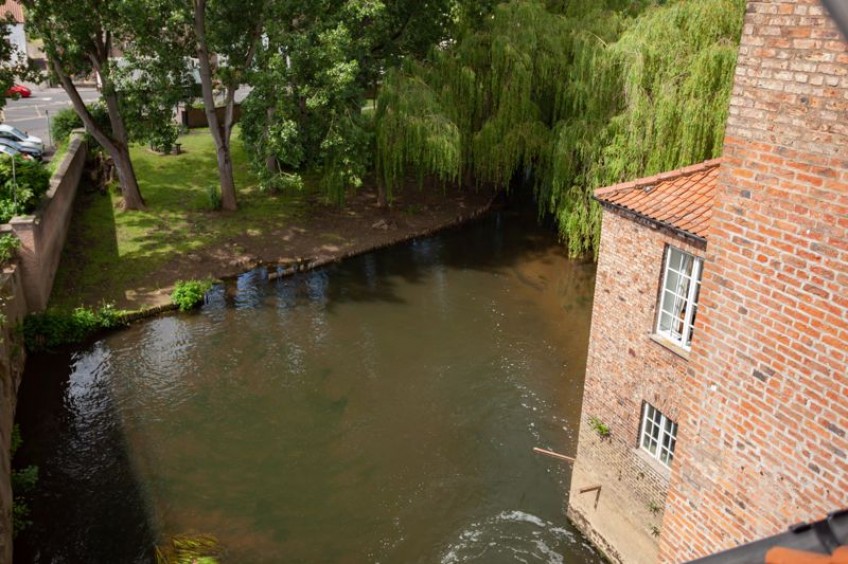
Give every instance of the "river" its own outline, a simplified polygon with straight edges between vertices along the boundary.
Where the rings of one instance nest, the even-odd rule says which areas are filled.
[[[33,525],[15,542],[16,562],[150,563],[154,546],[186,532],[215,535],[224,551],[223,562],[367,562],[396,563],[601,562],[597,555],[564,516],[570,472],[568,464],[532,453],[534,445],[569,454],[575,453],[594,283],[594,264],[567,260],[554,235],[525,213],[502,211],[472,224],[315,271],[269,282],[258,270],[215,288],[200,312],[162,316],[114,333],[72,353],[33,356],[26,367],[17,414],[24,439],[20,461],[39,465],[40,481],[31,503]]]

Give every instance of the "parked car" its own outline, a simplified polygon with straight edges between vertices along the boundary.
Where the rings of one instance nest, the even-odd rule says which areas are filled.
[[[13,126],[6,124],[0,124],[0,138],[4,138],[9,139],[18,143],[25,147],[28,146],[43,152],[44,148],[44,144],[41,138],[29,135],[25,132]]]
[[[16,84],[11,87],[5,92],[5,96],[13,98],[17,97],[21,97],[26,98],[30,97],[32,93],[28,87],[22,85]]]
[[[20,152],[14,148],[6,145],[0,144],[0,154],[4,154],[8,156],[13,157],[18,156],[26,160],[32,160],[32,157],[26,154]]]
[[[27,146],[7,138],[0,138],[0,145],[10,147],[23,154],[28,155],[36,160],[41,161],[43,157],[43,151],[31,146]]]

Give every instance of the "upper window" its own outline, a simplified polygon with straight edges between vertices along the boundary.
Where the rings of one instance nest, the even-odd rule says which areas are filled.
[[[697,311],[697,302],[699,293],[703,260],[690,254],[669,246],[666,256],[656,333],[675,344],[688,349],[691,345],[694,324]]]
[[[650,404],[645,402],[644,406],[640,446],[652,456],[667,466],[670,466],[673,459],[676,442],[677,424],[671,420]]]

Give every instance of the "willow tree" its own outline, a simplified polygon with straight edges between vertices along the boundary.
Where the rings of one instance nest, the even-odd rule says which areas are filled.
[[[377,82],[383,81],[386,70],[424,58],[435,45],[452,40],[458,29],[471,28],[490,11],[494,0],[398,0],[391,2],[368,0],[295,0],[272,3],[263,44],[257,54],[256,71],[251,78],[253,89],[243,108],[242,131],[254,167],[262,177],[264,185],[274,187],[299,185],[300,174],[306,171],[315,173],[325,194],[340,202],[349,188],[358,186],[370,169],[373,139],[371,113],[362,111]]]
[[[389,192],[398,184],[404,164],[419,173],[460,176],[467,182],[488,183],[505,190],[517,178],[531,178],[541,208],[556,215],[562,236],[573,256],[597,250],[600,222],[599,208],[591,199],[592,191],[600,186],[717,156],[720,151],[744,6],[744,0],[707,0],[654,6],[636,15],[639,3],[581,0],[561,3],[516,0],[499,6],[487,27],[442,50],[431,65],[423,65],[417,72],[389,79],[381,96],[377,127],[379,175]],[[399,104],[400,93],[412,91],[419,97],[433,96],[430,104]],[[402,132],[404,121],[421,130],[413,136],[388,135],[384,130]],[[439,156],[448,145],[462,156],[459,164]],[[459,130],[458,147],[449,125]]]
[[[594,49],[590,59],[585,59],[585,71],[574,76],[571,99],[578,102],[579,112],[561,124],[555,148],[555,167],[549,194],[550,208],[555,214],[571,254],[576,255],[597,251],[600,232],[600,208],[591,198],[592,191],[599,187],[652,174],[720,156],[745,4],[744,0],[708,0],[701,2],[678,2],[646,10],[612,43],[600,50]],[[605,112],[597,103],[618,107],[604,128],[591,118],[602,118]],[[581,96],[578,92],[600,82],[592,96]]]

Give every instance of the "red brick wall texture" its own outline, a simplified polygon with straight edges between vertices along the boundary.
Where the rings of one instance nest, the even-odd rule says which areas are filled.
[[[800,0],[789,2],[749,2],[743,31],[714,214],[711,224],[696,333],[684,381],[678,442],[660,540],[660,561],[677,563],[782,531],[791,523],[822,518],[827,512],[848,506],[848,46],[818,1]]]
[[[679,418],[687,362],[675,352],[651,339],[656,321],[658,296],[663,274],[665,249],[669,245],[703,257],[703,245],[694,246],[664,230],[651,228],[604,209],[602,239],[600,248],[577,460],[572,477],[569,515],[612,559],[633,562],[655,562],[657,558],[657,533],[660,528],[669,479],[669,470],[639,451],[639,429],[643,402],[647,401],[674,420]],[[595,416],[611,429],[609,437],[601,438],[588,421]],[[579,493],[579,488],[602,484],[599,504],[595,506],[595,492]]]

